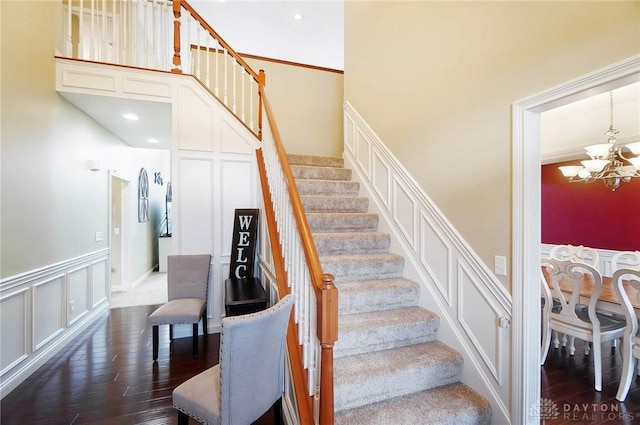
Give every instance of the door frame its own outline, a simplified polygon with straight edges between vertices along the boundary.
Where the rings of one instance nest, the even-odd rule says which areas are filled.
[[[518,101],[512,105],[512,216],[513,235],[512,256],[513,277],[512,282],[513,316],[512,340],[513,344],[512,411],[512,423],[529,424],[539,424],[540,388],[539,354],[540,350],[540,312],[539,303],[530,302],[539,298],[539,277],[541,236],[540,181],[540,114],[545,111],[626,85],[640,81],[640,55],[636,55],[589,74]]]

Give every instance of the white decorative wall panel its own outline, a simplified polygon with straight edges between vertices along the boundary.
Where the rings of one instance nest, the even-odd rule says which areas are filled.
[[[205,93],[202,91],[196,91],[191,86],[183,85],[178,86],[178,106],[173,110],[177,112],[177,147],[182,150],[213,151],[213,141],[215,136],[214,129],[214,116],[211,104],[212,100],[204,97]]]
[[[393,181],[393,188],[392,192],[393,196],[393,218],[395,222],[399,227],[411,248],[416,250],[415,213],[416,209],[415,202],[407,190],[401,182],[394,178]]]
[[[381,201],[387,209],[390,207],[391,177],[390,171],[386,164],[374,149],[373,153],[372,166],[372,184],[374,189],[380,198]]]
[[[4,375],[7,370],[13,365],[29,354],[28,340],[29,330],[27,325],[28,297],[28,293],[26,289],[15,291],[0,298],[0,341],[2,341],[0,353],[0,376]]]
[[[91,308],[96,307],[100,302],[105,301],[107,297],[109,284],[107,271],[108,269],[108,263],[106,259],[92,263],[91,268]]]
[[[123,92],[131,94],[141,94],[149,96],[156,96],[160,98],[171,98],[171,85],[166,81],[153,81],[145,77],[145,79],[129,77],[125,77],[123,80]]]
[[[179,209],[180,219],[179,224],[175,223],[180,229],[179,234],[181,245],[181,253],[186,254],[213,253],[213,243],[212,221],[213,213],[213,190],[212,186],[213,166],[213,161],[209,159],[187,158],[179,158],[178,192],[174,188],[174,195],[179,201]]]
[[[255,166],[249,158],[235,160],[227,159],[221,160],[221,170],[220,174],[222,198],[221,223],[221,251],[223,257],[229,257],[232,241],[231,237],[233,230],[233,224],[235,209],[240,208],[255,208],[256,203],[255,199],[254,184],[253,176],[256,174],[253,170]],[[263,220],[262,214],[259,214],[259,220]]]
[[[458,265],[458,318],[464,330],[495,379],[500,386],[505,378],[500,374],[501,354],[497,349],[501,344],[499,340],[500,336],[500,329],[497,325],[501,315],[491,304],[478,287],[478,277],[471,275],[470,271],[461,264]]]
[[[421,229],[420,254],[420,260],[422,265],[430,276],[441,295],[448,305],[451,306],[452,298],[451,271],[451,250],[445,239],[432,224],[426,215],[422,212],[420,228]]]
[[[101,91],[114,92],[116,91],[116,79],[114,75],[110,75],[99,72],[94,73],[83,71],[64,70],[62,74],[62,86],[65,87],[88,88]]]
[[[69,272],[68,277],[69,304],[68,309],[68,323],[71,324],[84,314],[89,308],[89,270],[87,266],[82,268]]]
[[[246,130],[238,121],[222,120],[221,125],[221,147],[220,149],[222,153],[237,153],[254,154],[255,149],[258,147],[257,139],[253,141],[246,138]]]
[[[47,280],[33,285],[33,337],[35,349],[38,349],[66,327],[66,312],[65,275],[59,275]]]
[[[417,280],[421,285],[420,305],[433,311],[440,316],[447,334],[438,336],[459,351],[465,359],[465,379],[478,391],[490,398],[494,413],[493,424],[509,424],[510,398],[510,341],[511,297],[493,274],[472,250],[388,149],[350,105],[345,103],[345,165],[353,169],[355,179],[361,182],[361,195],[370,195],[370,211],[379,213],[382,227],[391,229],[392,251],[405,257],[405,276]]]
[[[366,176],[369,177],[371,172],[370,167],[369,154],[370,156],[370,143],[366,136],[360,131],[356,129],[356,135],[355,139],[356,143],[356,159],[361,169]]]

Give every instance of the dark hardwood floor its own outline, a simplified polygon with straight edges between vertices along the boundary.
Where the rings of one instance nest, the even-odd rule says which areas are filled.
[[[622,358],[620,350],[611,346],[608,342],[602,344],[603,383],[601,393],[594,390],[594,369],[591,355],[585,355],[584,342],[576,340],[576,354],[571,356],[566,348],[555,349],[552,345],[545,363],[541,368],[541,405],[546,405],[547,409],[541,409],[541,416],[545,419],[544,424],[587,424],[591,425],[602,424],[640,424],[640,379],[636,378],[624,403],[618,402],[615,398],[618,388],[622,365]],[[555,408],[550,402],[555,403]]]
[[[160,352],[158,362],[152,363],[151,331],[147,317],[158,306],[115,308],[57,354],[2,400],[0,404],[0,421],[1,425],[116,424],[139,424],[160,425],[177,423],[177,415],[172,406],[172,389],[192,376],[218,363],[219,335],[200,336],[199,358],[192,358],[190,337],[176,339],[173,344],[173,355],[169,357],[168,326],[160,327]],[[545,364],[541,369],[541,404],[548,406],[541,411],[545,424],[640,424],[640,380],[635,380],[625,403],[615,401],[621,370],[622,360],[619,349],[612,349],[609,343],[603,344],[603,391],[595,392],[592,358],[584,355],[584,344],[576,340],[576,356],[569,356],[567,349],[551,349]],[[255,425],[273,425],[273,412],[269,410]]]
[[[3,398],[0,404],[0,421],[1,425],[124,424],[143,424],[154,425],[177,424],[177,412],[172,406],[172,390],[190,377],[218,363],[219,334],[200,335],[198,359],[192,357],[191,337],[175,338],[173,345],[173,355],[169,357],[168,326],[160,326],[160,351],[157,363],[152,362],[151,330],[147,316],[159,306],[145,306],[113,309],[74,340],[10,393]],[[269,411],[254,424],[258,425],[274,425],[273,412]],[[191,419],[190,424],[198,423]]]

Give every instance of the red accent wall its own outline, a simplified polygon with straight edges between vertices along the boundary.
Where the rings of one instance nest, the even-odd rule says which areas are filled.
[[[557,168],[560,164],[542,165],[541,176],[541,214],[542,242],[548,244],[565,244],[580,245],[609,250],[640,250],[640,179],[637,178],[628,183],[621,183],[620,187],[614,191],[609,190],[601,181],[590,183],[569,183]]]

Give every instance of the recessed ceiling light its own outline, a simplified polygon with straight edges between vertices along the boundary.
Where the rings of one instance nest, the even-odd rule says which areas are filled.
[[[150,143],[156,144],[159,143],[159,140],[154,138],[149,138],[146,140]]]
[[[295,20],[299,21],[303,19],[303,15],[301,13],[297,12],[293,15],[294,20]]]
[[[124,116],[123,117],[128,120],[135,121],[139,119],[140,118],[136,115],[131,113],[126,113],[122,115]]]

